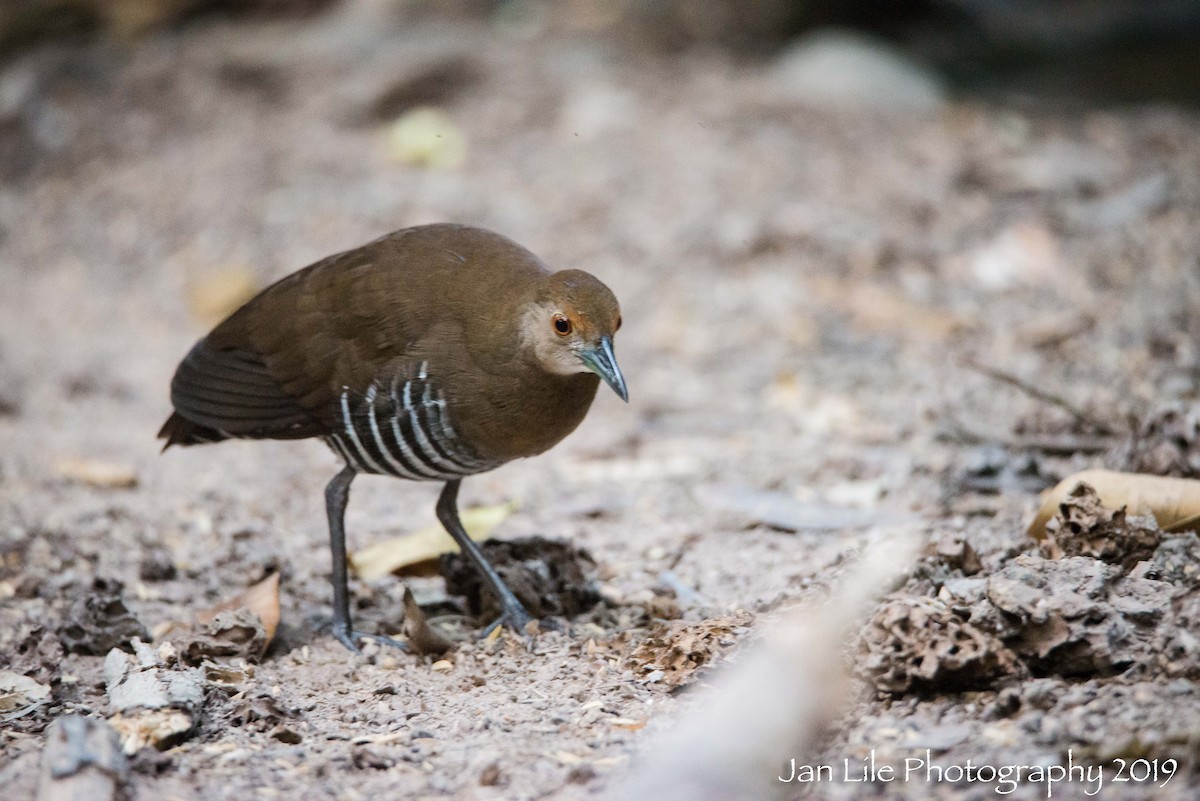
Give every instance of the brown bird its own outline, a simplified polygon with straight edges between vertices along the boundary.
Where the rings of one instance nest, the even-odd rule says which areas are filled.
[[[352,629],[348,596],[344,520],[350,484],[359,471],[413,480],[446,482],[436,505],[437,517],[502,603],[501,623],[519,631],[532,619],[463,528],[456,507],[461,479],[547,450],[573,431],[586,415],[601,379],[627,402],[626,384],[614,355],[612,338],[622,323],[617,299],[601,281],[581,270],[550,271],[534,254],[496,233],[463,225],[439,224],[402,229],[359,248],[328,257],[278,281],[242,306],[193,347],[178,367],[171,384],[172,414],[158,434],[167,445],[195,445],[235,438],[282,439],[322,438],[345,464],[325,490],[332,556],[333,634],[352,651],[360,634]]]

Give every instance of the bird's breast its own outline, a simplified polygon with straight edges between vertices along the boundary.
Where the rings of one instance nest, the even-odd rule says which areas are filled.
[[[505,461],[537,455],[551,448],[574,430],[584,419],[597,390],[599,379],[591,373],[568,376],[554,376],[543,373],[531,376],[517,373],[504,380],[497,379],[488,386],[479,386],[475,392],[456,398],[458,407],[462,408],[461,427],[480,454]]]

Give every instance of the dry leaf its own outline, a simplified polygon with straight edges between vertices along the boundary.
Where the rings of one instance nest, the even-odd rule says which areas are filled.
[[[246,266],[227,266],[207,275],[191,284],[187,294],[189,311],[200,322],[211,325],[223,320],[256,294],[261,287],[257,275]]]
[[[406,587],[403,600],[405,609],[404,629],[408,642],[415,652],[420,655],[445,653],[453,647],[453,643],[439,632],[430,626],[424,612],[417,603],[410,589]]]
[[[71,480],[98,488],[111,489],[130,489],[136,487],[138,482],[137,475],[133,468],[125,465],[84,458],[67,458],[58,461],[56,467],[59,474]]]
[[[1132,473],[1125,473],[1103,470],[1087,470],[1069,476],[1043,495],[1041,506],[1028,531],[1029,536],[1039,540],[1045,537],[1045,524],[1058,513],[1060,506],[1080,483],[1092,485],[1104,506],[1114,508],[1124,507],[1130,514],[1152,514],[1164,531],[1200,530],[1200,481]]]
[[[641,642],[627,660],[641,680],[649,683],[662,682],[668,689],[690,682],[696,670],[728,652],[736,642],[737,636],[745,631],[753,621],[753,614],[740,610],[732,614],[691,624],[678,621],[657,625],[646,639]]]
[[[279,592],[280,582],[280,574],[275,572],[248,588],[241,594],[210,609],[197,613],[196,620],[202,624],[210,624],[219,613],[245,608],[257,615],[266,633],[266,642],[264,649],[273,640],[280,618]]]
[[[0,712],[10,711],[45,701],[50,696],[50,688],[25,675],[6,670],[0,670]]]
[[[440,554],[460,551],[458,546],[440,525],[371,545],[350,555],[351,567],[362,580],[374,581],[404,568],[406,573],[437,570],[436,560]],[[470,537],[477,542],[486,540],[494,528],[515,510],[516,504],[508,503],[470,509],[462,513],[460,518]]]

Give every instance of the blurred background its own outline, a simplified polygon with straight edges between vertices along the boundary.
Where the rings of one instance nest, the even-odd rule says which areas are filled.
[[[292,649],[262,664],[252,687],[306,710],[301,746],[263,731],[220,729],[234,701],[207,708],[212,725],[162,769],[141,763],[152,797],[218,797],[234,785],[285,792],[317,780],[279,767],[296,753],[342,777],[345,740],[403,723],[421,742],[390,771],[360,770],[348,785],[496,798],[480,778],[494,761],[528,797],[580,797],[639,748],[639,725],[680,702],[627,661],[653,626],[723,620],[723,633],[687,642],[730,643],[747,618],[822,592],[854,552],[902,524],[949,544],[908,580],[913,598],[937,595],[929,570],[994,571],[1030,545],[1023,532],[1041,488],[1090,465],[1194,477],[1200,476],[1200,4],[1186,0],[711,0],[447,0],[3,0],[0,4],[0,591],[0,659],[56,688],[56,711],[103,703],[98,660],[36,645],[97,578],[121,582],[132,611],[152,629],[280,569]],[[172,370],[193,342],[252,293],[291,271],[400,227],[447,220],[486,226],[521,242],[553,266],[588,269],[615,289],[625,317],[616,348],[630,385],[630,406],[603,394],[580,430],[548,455],[465,482],[466,504],[521,502],[497,535],[565,537],[593,553],[612,613],[587,630],[590,652],[566,645],[548,654],[457,652],[481,682],[405,663],[403,680],[371,659],[351,666],[318,627],[328,612],[328,564],[320,489],[337,466],[315,443],[241,443],[157,453]],[[1195,681],[1152,672],[1142,693],[1049,661],[1036,665],[1038,697],[964,707],[953,697],[862,704],[834,749],[896,741],[951,719],[971,736],[917,738],[1025,764],[1094,738],[1144,744],[1147,731],[1185,749],[1200,717]],[[356,483],[348,531],[353,548],[433,524],[433,488],[369,477]],[[401,583],[356,581],[361,617],[378,627],[401,617]],[[25,761],[0,776],[4,786],[31,788],[48,711],[8,743]],[[277,758],[269,775],[240,770],[245,749]],[[1030,719],[993,737],[978,732],[1028,711]],[[189,771],[220,771],[225,783],[197,784]],[[425,600],[442,585],[424,578],[413,585]],[[1082,715],[1096,697],[1106,723]]]

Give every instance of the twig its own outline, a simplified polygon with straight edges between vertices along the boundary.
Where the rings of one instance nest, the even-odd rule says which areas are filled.
[[[1109,436],[1117,436],[1120,434],[1106,423],[1098,419],[1064,398],[1033,386],[1016,376],[992,367],[981,364],[971,359],[965,359],[963,365],[995,380],[1013,387],[1040,401],[1059,407],[1069,413],[1078,423],[1090,426],[1098,433]]]
[[[972,428],[958,419],[949,411],[943,411],[942,416],[946,422],[939,436],[964,445],[985,445],[994,443],[1015,451],[1034,451],[1054,456],[1070,456],[1078,453],[1091,454],[1107,451],[1112,445],[1112,435],[1056,435],[1008,437],[1000,434]]]

